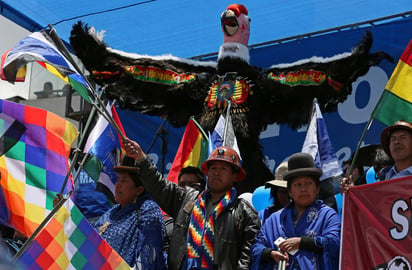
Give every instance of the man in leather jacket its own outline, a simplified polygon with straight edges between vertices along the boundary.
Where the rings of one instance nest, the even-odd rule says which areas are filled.
[[[242,181],[246,173],[241,167],[238,154],[231,148],[223,146],[215,149],[201,166],[203,172],[208,176],[207,187],[205,191],[201,192],[191,188],[183,188],[174,183],[164,179],[136,142],[127,139],[125,146],[126,153],[136,160],[136,164],[140,169],[140,177],[146,190],[167,214],[174,218],[175,222],[172,239],[169,250],[168,259],[169,269],[249,269],[251,261],[250,249],[260,228],[260,222],[256,212],[250,204],[245,200],[238,198],[232,183]]]

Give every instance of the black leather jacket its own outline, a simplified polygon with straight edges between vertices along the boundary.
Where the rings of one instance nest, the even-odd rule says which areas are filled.
[[[231,269],[250,269],[251,258],[250,251],[252,245],[260,229],[260,222],[256,212],[253,208],[247,201],[238,198],[221,213],[215,222],[214,267],[214,269],[230,270]],[[145,158],[136,163],[140,170],[140,176],[146,190],[167,214],[174,218],[175,221],[172,238],[169,249],[168,260],[168,265],[170,270],[181,269],[186,253],[186,244],[187,232],[191,213],[199,192],[191,188],[182,188],[174,183],[162,178],[156,167],[152,165],[149,159]]]

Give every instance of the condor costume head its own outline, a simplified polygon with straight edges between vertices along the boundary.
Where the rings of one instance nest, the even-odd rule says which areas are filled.
[[[221,15],[221,20],[222,30],[224,33],[224,43],[232,42],[241,44],[247,47],[250,33],[250,19],[248,16],[248,11],[244,5],[238,4],[230,4],[227,8]]]

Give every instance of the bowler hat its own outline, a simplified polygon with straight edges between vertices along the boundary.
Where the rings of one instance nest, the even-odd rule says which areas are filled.
[[[120,173],[118,172],[134,173],[138,173],[139,169],[135,166],[135,159],[126,155],[122,157],[121,163],[119,166],[115,166],[113,167],[114,171]]]
[[[392,125],[384,129],[381,134],[381,145],[386,154],[390,157],[392,157],[390,152],[389,145],[390,137],[393,132],[397,130],[404,130],[412,134],[412,124],[404,120],[399,120]]]
[[[322,174],[322,170],[318,168],[315,167],[314,161],[311,155],[307,153],[295,153],[289,158],[288,163],[288,171],[283,174],[283,178],[287,181],[291,180],[292,179],[297,176],[301,176],[306,175],[314,176],[317,180]]]
[[[288,170],[288,162],[286,161],[284,161],[276,168],[275,173],[275,179],[270,181],[265,182],[265,186],[266,188],[271,187],[278,187],[287,188],[287,181],[285,181],[282,175],[284,173]]]

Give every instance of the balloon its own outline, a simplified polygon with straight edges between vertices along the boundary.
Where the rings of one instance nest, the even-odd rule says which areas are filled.
[[[261,187],[256,188],[252,195],[252,203],[256,211],[258,212],[273,204],[274,202],[273,198],[270,197],[270,188],[266,188],[263,186],[259,186]]]
[[[241,194],[240,193],[239,198],[245,199],[247,201],[253,206],[252,199],[252,193],[248,192],[246,192]]]
[[[342,209],[343,201],[343,197],[341,193],[337,193],[335,196],[337,207],[338,213],[341,218],[342,216]]]
[[[374,168],[375,167],[371,167],[367,170],[366,175],[366,180],[367,184],[373,183],[377,181],[375,175],[376,177],[376,174]]]

